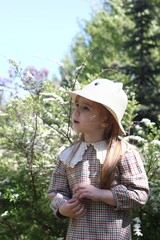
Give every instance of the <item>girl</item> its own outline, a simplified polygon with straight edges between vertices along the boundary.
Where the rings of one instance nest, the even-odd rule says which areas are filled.
[[[51,206],[56,216],[60,219],[70,218],[66,239],[71,240],[131,240],[130,217],[130,210],[146,203],[149,191],[147,179],[142,160],[136,148],[123,140],[118,139],[119,133],[125,133],[121,121],[127,105],[127,97],[122,88],[122,83],[118,83],[105,79],[96,79],[81,90],[69,92],[74,102],[73,121],[73,128],[77,133],[81,133],[81,137],[79,141],[64,150],[59,156],[59,160],[53,174],[48,192],[48,195],[51,199]]]

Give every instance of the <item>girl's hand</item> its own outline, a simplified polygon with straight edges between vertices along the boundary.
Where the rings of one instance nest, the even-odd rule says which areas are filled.
[[[90,199],[94,201],[101,201],[101,197],[103,193],[102,194],[102,190],[97,188],[92,185],[87,184],[83,183],[79,183],[78,185],[77,183],[73,189],[73,194],[75,194],[75,196],[79,199],[86,198]]]
[[[71,198],[73,199],[68,200],[66,204],[62,205],[59,209],[59,213],[64,216],[72,218],[77,218],[81,217],[85,215],[85,208],[84,204],[81,203],[79,199],[75,198]]]

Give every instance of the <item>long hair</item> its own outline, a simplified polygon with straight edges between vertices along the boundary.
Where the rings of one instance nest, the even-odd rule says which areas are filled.
[[[101,188],[108,189],[112,187],[114,183],[114,180],[117,166],[118,166],[119,161],[126,150],[127,148],[127,144],[123,143],[125,142],[119,139],[119,134],[121,131],[119,126],[117,122],[111,113],[105,107],[105,110],[107,114],[106,125],[104,140],[106,140],[107,144],[107,153],[105,161],[100,172],[100,174],[97,180],[101,187]],[[82,134],[78,135],[79,140],[77,142],[77,146],[69,157],[69,163],[73,157],[76,153],[81,143],[84,139],[84,135]]]
[[[107,153],[106,158],[101,170],[99,178],[99,182],[102,189],[103,188],[108,189],[112,187],[114,183],[114,180],[117,166],[118,166],[119,161],[126,150],[127,145],[123,141],[118,138],[120,131],[120,129],[117,123],[112,114],[108,111],[107,112],[107,126],[105,134],[105,138],[107,143]]]

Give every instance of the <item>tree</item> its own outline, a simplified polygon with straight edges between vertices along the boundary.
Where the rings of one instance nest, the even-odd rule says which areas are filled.
[[[108,12],[105,7],[99,10],[94,12],[90,21],[86,22],[82,29],[81,34],[77,35],[71,49],[71,56],[69,59],[68,57],[64,59],[65,66],[67,66],[67,70],[70,72],[78,66],[82,66],[83,70],[78,80],[82,83],[84,83],[87,81],[99,76],[114,79],[118,79],[121,81],[126,82],[127,77],[121,72],[119,68],[126,60],[126,55],[124,50],[122,50],[122,44],[126,37],[123,33],[123,29],[126,24],[130,24],[126,17],[122,8],[122,0],[115,0],[110,3],[111,6]],[[64,79],[67,72],[61,71],[62,77]]]
[[[124,34],[129,36],[124,43],[124,49],[127,49],[127,53],[130,61],[125,63],[123,67],[125,73],[130,76],[129,84],[135,86],[135,91],[137,96],[137,100],[141,103],[141,108],[138,114],[138,118],[146,117],[150,114],[150,119],[157,121],[157,116],[160,110],[159,106],[160,98],[160,66],[159,53],[158,49],[160,46],[160,33],[158,25],[158,20],[156,10],[160,8],[160,4],[150,0],[133,0],[131,1],[125,1],[123,6],[127,15],[132,20],[133,24],[124,29]]]
[[[20,67],[16,65],[16,77],[20,77],[19,85],[23,86],[25,93],[23,98],[14,97],[7,103],[6,108],[1,116],[0,131],[0,140],[1,146],[0,150],[1,156],[0,162],[1,166],[0,171],[0,193],[1,198],[0,221],[0,231],[1,237],[5,240],[16,239],[29,239],[27,240],[42,239],[56,239],[63,236],[66,230],[67,222],[57,221],[49,207],[49,202],[46,196],[51,174],[60,148],[68,145],[74,140],[74,136],[72,132],[70,119],[71,115],[71,101],[68,105],[69,98],[64,92],[74,88],[78,85],[77,81],[68,79],[68,83],[63,87],[57,82],[47,80],[46,75],[42,74],[43,71],[38,71],[32,67],[28,67],[23,72]],[[136,144],[146,159],[145,165],[151,186],[152,195],[149,204],[134,213],[133,219],[141,219],[142,223],[142,232],[146,238],[158,240],[159,218],[160,204],[158,196],[159,186],[159,148],[160,144],[158,139],[160,132],[150,120],[143,119],[140,123],[133,122],[138,104],[135,98],[135,94],[129,94],[129,102],[127,110],[124,117],[123,124],[127,132],[130,133],[125,139],[130,142]],[[140,229],[135,225],[135,237],[140,233]],[[158,230],[149,235],[152,225]],[[157,221],[153,222],[155,216]],[[150,226],[149,230],[145,226]]]
[[[67,222],[62,223],[55,218],[52,212],[49,208],[49,202],[46,197],[46,192],[48,188],[51,173],[59,151],[62,145],[64,147],[74,141],[74,137],[71,127],[71,117],[72,105],[65,92],[73,89],[98,76],[116,79],[125,83],[126,90],[129,96],[129,102],[123,123],[128,134],[126,140],[138,146],[145,159],[145,166],[149,180],[151,192],[150,200],[144,208],[134,212],[133,217],[138,225],[134,225],[134,234],[133,239],[141,239],[140,220],[144,239],[151,240],[159,240],[160,219],[159,178],[160,180],[159,159],[160,145],[159,138],[160,132],[156,125],[148,119],[143,119],[140,121],[134,121],[137,117],[137,109],[141,109],[141,105],[136,102],[138,91],[136,95],[131,92],[131,88],[136,90],[133,83],[127,88],[130,82],[130,75],[128,71],[126,76],[122,71],[124,66],[132,66],[133,49],[123,47],[123,42],[126,42],[131,35],[124,33],[124,29],[133,29],[134,21],[129,16],[124,13],[124,8],[121,0],[114,0],[105,2],[103,10],[93,14],[91,22],[87,22],[83,34],[77,38],[71,53],[71,58],[66,58],[66,64],[61,68],[62,82],[48,79],[47,71],[43,70],[38,71],[33,67],[29,67],[22,71],[21,67],[13,62],[15,75],[13,73],[13,79],[19,78],[18,84],[23,88],[23,97],[18,97],[13,95],[0,114],[0,157],[0,196],[1,200],[0,217],[0,234],[4,240],[17,239],[26,239],[30,240],[35,239],[56,239],[63,236],[66,229]],[[157,47],[150,49],[152,55],[158,59],[160,51]],[[156,83],[159,77],[156,72],[155,77]],[[158,0],[153,0],[151,2],[157,4]],[[159,22],[158,16],[155,22]],[[155,87],[153,91],[157,91]],[[144,97],[148,98],[148,94]]]
[[[85,23],[82,33],[75,38],[75,41],[71,49],[71,58],[67,58],[66,61],[67,69],[70,71],[76,67],[82,65],[83,71],[79,79],[80,82],[86,82],[96,77],[103,77],[111,79],[116,79],[131,87],[131,88],[136,94],[137,100],[141,103],[141,107],[138,111],[138,115],[136,119],[139,120],[150,115],[150,118],[157,123],[157,116],[159,113],[159,106],[160,96],[159,92],[160,86],[160,68],[159,59],[160,55],[159,40],[159,25],[160,19],[158,14],[160,5],[158,1],[154,0],[130,1],[116,0],[112,1],[103,1],[103,7],[92,15],[91,21]],[[62,78],[64,79],[66,73],[62,71]]]
[[[105,11],[101,11],[95,14],[90,22],[85,25],[83,34],[77,38],[71,52],[72,61],[67,60],[70,70],[76,65],[81,66],[83,61],[84,71],[79,79],[82,84],[86,81],[98,76],[121,80],[128,86],[130,86],[129,91],[134,90],[136,93],[135,100],[139,100],[141,104],[137,106],[133,100],[135,107],[132,108],[136,114],[132,120],[132,127],[128,130],[129,136],[131,133],[130,141],[139,146],[146,160],[145,166],[148,174],[151,192],[150,199],[146,207],[140,210],[140,212],[135,212],[135,216],[139,216],[142,222],[142,230],[144,239],[159,239],[158,233],[160,228],[159,223],[159,179],[159,145],[159,129],[155,126],[159,124],[158,118],[159,110],[159,83],[160,79],[159,72],[159,59],[160,55],[159,40],[159,24],[160,20],[159,15],[159,2],[154,0],[148,1],[124,1],[124,5],[119,1],[105,1],[104,7]],[[104,69],[109,69],[115,65],[118,71],[104,71]],[[123,16],[119,24],[112,19],[116,19],[116,13],[118,13],[117,19]],[[126,119],[130,119],[131,113],[131,108],[129,107]],[[117,37],[117,44],[112,34],[116,31]],[[112,49],[113,56],[109,54],[109,48]],[[109,44],[105,41],[105,37],[110,39]],[[151,118],[152,121],[144,119],[144,118]],[[129,6],[124,6],[126,2]],[[118,7],[119,12],[115,11]],[[130,11],[133,7],[134,11]],[[136,4],[138,5],[136,11]],[[156,125],[152,122],[154,120]]]
[[[26,239],[30,240],[35,239],[57,239],[58,236],[63,236],[65,229],[66,223],[60,223],[54,216],[49,207],[49,201],[46,194],[49,184],[50,178],[56,159],[56,155],[60,147],[68,141],[68,130],[63,123],[66,121],[63,117],[66,113],[64,109],[62,115],[62,98],[58,97],[56,93],[56,89],[57,83],[48,81],[45,69],[39,71],[32,67],[29,67],[22,71],[21,67],[14,63],[15,73],[12,79],[20,78],[18,83],[23,89],[23,98],[15,96],[8,100],[6,107],[0,115],[1,120],[0,125],[0,151],[1,157],[0,162],[1,166],[0,171],[0,196],[1,200],[0,217],[0,235],[3,240],[14,239]],[[63,108],[65,108],[65,102],[63,102]],[[59,114],[61,117],[59,120]]]

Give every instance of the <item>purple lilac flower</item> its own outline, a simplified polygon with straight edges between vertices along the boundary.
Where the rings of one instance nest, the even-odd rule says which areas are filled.
[[[46,79],[47,75],[48,77],[48,71],[49,73],[48,69],[44,68],[38,71],[34,66],[28,66],[28,67],[24,69],[24,80],[27,81],[32,80],[30,79],[34,80],[33,79],[38,81]]]
[[[16,75],[15,70],[11,68],[11,69],[8,70],[8,73],[10,78],[14,78]]]

